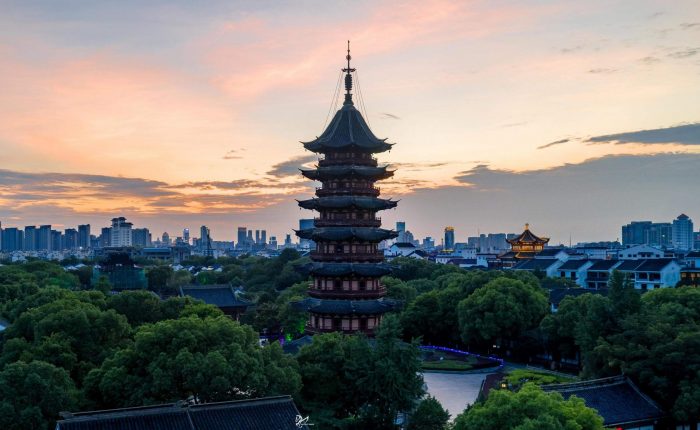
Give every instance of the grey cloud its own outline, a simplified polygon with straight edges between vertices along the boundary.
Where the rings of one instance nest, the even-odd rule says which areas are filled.
[[[391,119],[400,120],[401,118],[396,115],[389,113],[382,113],[381,116],[384,119]]]
[[[646,56],[648,57],[641,58],[639,61],[647,65],[649,65],[657,63],[661,61],[659,58],[652,56]]]
[[[617,69],[605,68],[596,68],[588,70],[588,73],[595,74],[608,74],[613,73],[617,71]]]
[[[562,144],[566,143],[570,141],[570,139],[563,139],[559,140],[537,147],[537,149],[545,149],[553,146]]]
[[[700,123],[693,123],[665,128],[643,130],[591,137],[586,141],[590,143],[608,143],[625,144],[632,143],[655,144],[671,144],[694,145],[700,145]]]
[[[700,22],[693,22],[691,23],[684,23],[680,24],[681,28],[686,29],[690,29],[696,27],[700,27]]]
[[[695,55],[699,53],[700,52],[700,48],[687,48],[685,49],[673,52],[668,54],[668,56],[673,58],[680,59],[687,58]]]
[[[570,53],[574,52],[579,51],[584,48],[582,47],[584,46],[578,45],[577,46],[566,48],[564,48],[560,49],[560,52],[563,53]]]
[[[243,158],[241,157],[243,156],[237,155],[238,150],[237,152],[236,150],[231,150],[227,152],[222,158],[226,160],[239,159]]]
[[[299,168],[303,165],[317,160],[317,156],[313,155],[306,155],[302,156],[298,156],[286,161],[273,165],[271,170],[266,174],[274,177],[281,178],[299,175]]]

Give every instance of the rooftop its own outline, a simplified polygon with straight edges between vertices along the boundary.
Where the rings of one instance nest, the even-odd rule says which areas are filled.
[[[541,244],[545,244],[549,242],[549,238],[541,238],[532,233],[529,229],[529,224],[525,224],[525,230],[520,235],[515,238],[511,239],[506,239],[508,243],[513,244],[526,243]]]
[[[57,422],[56,430],[134,430],[138,429],[159,430],[278,430],[309,429],[306,425],[297,428],[294,420],[299,413],[290,396],[280,396],[256,399],[194,405],[179,403],[142,407],[74,413],[61,413],[64,419]]]
[[[181,296],[189,296],[203,301],[208,304],[214,305],[218,307],[245,307],[250,306],[254,303],[238,298],[233,288],[228,285],[188,285],[180,287],[180,292]]]
[[[574,395],[584,400],[587,406],[597,410],[604,420],[604,425],[608,427],[626,424],[652,422],[661,418],[665,415],[661,409],[655,402],[645,395],[625,376],[613,377],[566,384],[545,385],[541,387],[544,391],[560,393],[566,399]]]

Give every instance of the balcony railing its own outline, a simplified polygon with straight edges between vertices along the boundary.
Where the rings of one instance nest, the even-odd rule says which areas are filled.
[[[332,195],[336,196],[353,195],[359,195],[378,196],[380,193],[380,187],[355,187],[333,188],[329,188],[317,187],[316,190],[316,195],[320,197]]]
[[[305,332],[309,334],[315,334],[330,333],[344,331],[350,331],[353,333],[362,333],[368,336],[372,336],[375,334],[375,330],[367,329],[344,330],[340,327],[335,329],[331,328],[314,328],[307,324],[305,327]]]
[[[373,166],[377,166],[377,159],[373,157],[367,158],[352,157],[350,158],[344,158],[330,159],[326,158],[317,160],[320,167],[338,165],[356,165]]]
[[[386,294],[386,289],[383,287],[375,290],[331,290],[309,289],[308,294],[310,297],[327,299],[374,299],[384,297]]]
[[[381,218],[367,219],[329,219],[315,218],[314,221],[316,227],[341,226],[352,226],[375,227],[381,227]]]
[[[335,262],[351,261],[356,262],[366,261],[371,262],[378,262],[383,260],[384,256],[382,252],[368,253],[324,253],[317,251],[311,251],[310,256],[314,261]]]

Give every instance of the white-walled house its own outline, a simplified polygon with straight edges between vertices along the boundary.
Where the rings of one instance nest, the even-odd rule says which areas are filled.
[[[648,245],[637,245],[629,248],[618,250],[618,259],[623,260],[655,259],[662,258],[664,257],[664,251],[658,248]]]
[[[649,259],[644,261],[634,270],[635,289],[647,290],[659,288],[675,287],[680,280],[681,265],[676,260],[670,259]]]
[[[582,287],[587,287],[587,270],[593,265],[593,261],[587,260],[568,260],[558,267],[557,270],[559,274],[559,277],[569,279],[573,281],[578,285]]]

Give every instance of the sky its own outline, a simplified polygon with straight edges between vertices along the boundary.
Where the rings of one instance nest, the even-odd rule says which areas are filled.
[[[64,0],[38,2],[0,0],[0,221],[3,227],[50,223],[60,230],[89,222],[96,231],[116,216],[125,216],[138,227],[149,227],[154,235],[178,236],[186,226],[196,237],[200,225],[209,225],[214,240],[234,240],[237,226],[264,229],[281,239],[314,213],[297,208],[295,199],[310,198],[316,185],[300,176],[298,167],[312,166],[317,158],[299,144],[320,135],[334,109],[333,97],[345,56],[346,42],[349,38],[368,122],[375,134],[397,144],[378,159],[397,169],[395,177],[380,184],[383,196],[401,200],[397,208],[381,214],[385,226],[402,219],[417,238],[441,236],[444,226],[454,226],[458,242],[482,232],[520,232],[526,222],[536,234],[551,237],[553,243],[619,239],[621,226],[632,220],[669,221],[684,212],[700,223],[700,4],[697,0],[655,1],[326,1],[108,1]]]

